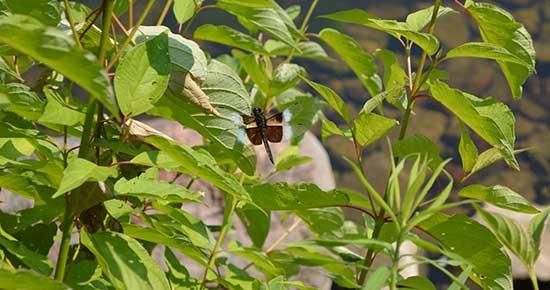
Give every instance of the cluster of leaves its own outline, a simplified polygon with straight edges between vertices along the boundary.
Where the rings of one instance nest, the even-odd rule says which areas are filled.
[[[463,288],[468,278],[486,289],[512,289],[510,260],[503,247],[510,249],[533,273],[544,226],[550,210],[540,212],[519,194],[503,186],[472,185],[456,190],[435,143],[422,135],[405,136],[416,97],[428,95],[461,120],[459,151],[465,172],[459,183],[501,158],[517,169],[513,115],[506,105],[493,98],[481,98],[449,86],[439,65],[447,59],[462,57],[490,58],[499,63],[515,98],[521,98],[521,87],[534,68],[534,52],[528,32],[505,11],[490,4],[468,1],[460,6],[478,25],[482,40],[446,50],[432,33],[437,19],[455,11],[436,0],[434,6],[410,14],[404,22],[379,18],[357,9],[322,16],[331,20],[358,24],[387,33],[402,43],[409,64],[405,70],[392,50],[366,51],[351,37],[335,29],[324,29],[318,34],[307,33],[307,24],[318,1],[313,1],[298,28],[294,22],[301,13],[299,5],[284,9],[273,0],[218,0],[208,6],[200,0],[167,0],[156,26],[143,26],[155,1],[148,0],[139,18],[133,22],[133,1],[105,0],[95,10],[75,2],[2,0],[0,23],[0,187],[34,201],[34,207],[0,215],[0,284],[3,288],[50,289],[202,289],[206,287],[234,289],[262,289],[311,288],[294,278],[302,267],[320,267],[335,283],[348,288],[378,289],[386,285],[411,289],[436,289],[426,277],[400,277],[400,245],[407,241],[448,258],[439,262],[417,255],[416,264],[432,264],[454,280],[449,289]],[[283,111],[290,130],[291,145],[278,158],[274,171],[285,171],[312,159],[299,154],[298,145],[306,132],[321,119],[323,139],[334,136],[350,140],[356,150],[356,160],[347,160],[365,189],[363,194],[344,189],[325,191],[313,184],[267,183],[265,177],[255,175],[256,159],[244,137],[241,115],[250,115],[252,106]],[[307,79],[306,69],[292,62],[295,57],[323,61],[331,60],[322,45],[310,38],[318,39],[332,49],[356,74],[370,96],[357,116],[352,116],[341,98],[332,89]],[[400,135],[391,143],[391,172],[382,195],[367,181],[361,162],[365,148],[400,126]],[[203,194],[189,189],[195,179],[213,185],[226,198],[222,225],[208,225],[180,207],[185,203],[201,203]],[[285,234],[274,245],[265,246],[273,211],[283,211],[298,217],[309,228],[312,238],[298,242],[284,242]],[[197,27],[188,39],[160,25],[170,8],[186,31],[199,12],[217,8],[235,16],[242,28],[208,24]],[[173,120],[201,134],[205,143],[190,148],[132,118],[145,114]],[[527,231],[509,218],[477,208],[487,227],[463,215],[447,216],[443,210],[480,201],[517,212],[535,214]],[[251,241],[225,241],[235,214],[245,226]],[[192,39],[215,42],[231,47],[231,53],[212,58]],[[189,187],[159,179],[159,169],[190,177]],[[59,228],[61,244],[55,268],[47,257]],[[336,112],[347,126],[340,128],[319,111],[326,105]],[[342,208],[358,209],[364,218],[361,222],[344,219]],[[493,147],[480,154],[469,133],[473,132]],[[401,123],[383,114],[385,104],[403,111]],[[388,256],[393,263],[372,270],[372,263],[377,256]],[[154,245],[167,246],[161,262],[150,256]],[[411,50],[422,52],[416,73],[411,68]],[[194,276],[186,267],[195,264],[203,268],[202,275]],[[463,271],[457,277],[444,266],[455,266]],[[240,267],[234,257],[250,261],[249,267]],[[464,199],[458,202],[446,202],[451,193]],[[74,95],[85,90],[87,103]],[[78,234],[78,243],[71,245],[71,233]],[[307,84],[322,100],[303,89]],[[180,253],[193,263],[181,263]],[[127,26],[118,19],[123,15],[129,20]]]

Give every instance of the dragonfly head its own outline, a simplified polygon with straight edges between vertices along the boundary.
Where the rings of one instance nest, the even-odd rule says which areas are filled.
[[[253,113],[256,114],[262,114],[262,110],[263,109],[259,108],[255,107],[257,108],[253,108]]]

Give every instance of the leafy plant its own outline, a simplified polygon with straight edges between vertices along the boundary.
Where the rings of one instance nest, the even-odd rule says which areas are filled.
[[[433,6],[409,14],[405,20],[382,19],[357,8],[320,16],[334,21],[352,23],[387,33],[401,44],[406,57],[404,63],[390,50],[365,51],[352,37],[330,27],[316,34],[307,31],[309,22],[319,0],[314,0],[303,14],[299,6],[283,8],[273,0],[167,0],[154,26],[144,26],[156,1],[148,0],[134,20],[134,1],[104,0],[94,9],[73,1],[0,1],[1,82],[0,87],[0,187],[34,201],[34,208],[0,214],[0,284],[3,288],[48,289],[202,289],[207,288],[252,289],[312,288],[294,279],[300,267],[320,267],[333,282],[348,288],[436,289],[425,276],[402,277],[399,272],[410,265],[401,264],[401,245],[409,240],[423,250],[447,257],[440,261],[414,254],[415,264],[429,264],[443,271],[453,282],[449,289],[465,288],[468,279],[486,289],[512,289],[511,265],[505,247],[525,264],[537,289],[534,265],[539,253],[541,237],[550,211],[536,209],[520,194],[502,185],[461,185],[477,172],[501,159],[517,170],[514,116],[506,104],[490,97],[481,98],[449,85],[440,65],[449,59],[467,57],[494,59],[500,66],[514,98],[520,100],[523,83],[535,69],[534,51],[529,32],[508,13],[495,5],[472,1],[453,1],[457,11],[436,0]],[[243,138],[243,115],[250,115],[252,107],[286,112],[292,145],[281,154],[273,170],[284,171],[312,160],[299,154],[297,145],[318,120],[322,123],[322,138],[344,138],[354,146],[353,160],[345,158],[363,187],[363,194],[342,188],[326,191],[311,183],[267,183],[265,176],[255,175],[256,158]],[[437,145],[426,136],[406,134],[416,100],[427,96],[439,103],[461,122],[458,149],[463,165],[463,175],[458,179],[444,170],[449,161],[441,157]],[[333,89],[308,79],[307,70],[293,60],[332,61],[323,46],[330,49],[349,66],[370,96],[356,115]],[[466,13],[480,30],[481,40],[451,48],[443,47],[433,32],[438,20],[451,13]],[[201,203],[203,194],[189,190],[193,181],[202,180],[223,193],[225,200],[223,223],[210,226],[180,207],[183,203]],[[377,190],[365,176],[363,158],[372,145],[399,128],[397,138],[386,137],[391,153],[391,169],[384,191]],[[134,119],[145,114],[175,121],[203,135],[205,145],[188,147]],[[265,246],[272,213],[279,210],[300,217],[275,244]],[[240,28],[207,23],[189,31],[196,16],[206,9],[218,9],[236,17]],[[534,216],[527,230],[509,218],[481,209],[480,202]],[[226,240],[235,214],[242,220],[252,243]],[[485,222],[486,226],[465,215],[447,215],[444,210],[472,203]],[[211,57],[194,40],[214,42],[230,47],[232,53]],[[159,179],[159,169],[190,177],[189,187]],[[289,242],[284,239],[303,221],[312,237],[303,241]],[[201,276],[192,275],[176,256],[177,251],[204,269]],[[59,229],[61,233],[59,251],[55,265],[46,257]],[[150,255],[154,245],[164,245],[164,271]],[[161,25],[171,8],[181,28],[177,32]],[[360,221],[345,219],[342,208],[358,210],[364,218]],[[470,134],[474,133],[492,148],[480,153]],[[383,113],[384,106],[393,106],[402,112],[400,121]],[[322,114],[321,108],[333,109],[340,120],[331,121]],[[387,255],[391,263],[374,268],[373,261]],[[232,258],[237,256],[250,262],[248,267],[237,267]],[[38,81],[27,81],[30,74],[39,74]],[[71,244],[72,233],[78,233],[78,243]],[[77,97],[83,89],[87,102]],[[79,146],[72,146],[70,140],[78,140]]]

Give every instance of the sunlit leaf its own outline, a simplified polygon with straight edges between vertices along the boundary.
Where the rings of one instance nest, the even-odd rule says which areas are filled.
[[[462,189],[459,193],[460,196],[470,198],[478,199],[492,204],[499,207],[519,212],[533,214],[540,212],[530,204],[530,202],[521,195],[504,186],[498,185],[492,186],[490,187],[478,184],[473,184]]]
[[[464,172],[471,172],[475,165],[478,157],[478,152],[477,148],[475,144],[470,137],[467,129],[464,125],[460,124],[460,140],[458,148],[460,156],[461,156],[462,164]]]
[[[419,153],[428,159],[431,168],[434,169],[443,162],[440,155],[440,151],[437,145],[433,141],[426,137],[418,134],[414,134],[406,137],[405,138],[394,143],[392,148],[394,156],[400,158],[404,158],[404,157],[414,153]]]
[[[267,52],[259,41],[252,37],[246,34],[232,28],[228,26],[222,25],[204,24],[196,29],[194,33],[194,38],[204,40],[215,42],[230,46],[257,53],[266,54]]]
[[[70,288],[62,283],[44,275],[41,275],[33,271],[21,269],[22,270],[12,271],[5,269],[0,269],[0,283],[4,289],[17,289],[40,290],[65,290]]]
[[[324,99],[346,122],[350,122],[350,114],[343,100],[330,88],[320,84],[311,81],[304,78],[304,81],[308,83],[315,91],[321,95]]]
[[[431,20],[433,13],[434,6],[430,6],[430,7],[419,10],[412,13],[407,16],[406,21],[408,25],[412,30],[421,31],[428,25]],[[444,16],[448,14],[456,13],[452,8],[440,6],[438,10],[437,18]]]
[[[534,254],[533,257],[535,261],[540,253],[540,246],[543,234],[546,227],[546,223],[550,214],[550,208],[547,208],[541,212],[531,219],[530,224],[529,222],[528,232],[533,243],[533,250]]]
[[[117,176],[118,172],[116,167],[111,167],[99,166],[96,164],[85,159],[80,158],[69,160],[68,164],[64,171],[62,180],[57,191],[53,194],[52,198],[58,197],[78,187],[88,181],[104,181],[108,178]]]
[[[371,143],[377,140],[390,132],[394,127],[398,125],[398,121],[373,113],[369,113],[363,112],[358,115],[354,121],[352,129],[355,137],[360,146],[366,146]]]
[[[70,107],[66,104],[64,102],[62,98],[56,92],[49,88],[45,88],[44,91],[46,97],[48,101],[44,107],[44,111],[38,120],[38,122],[42,122],[52,124],[56,124],[69,126],[73,126],[80,123],[83,123],[85,114],[80,111]]]
[[[173,8],[173,12],[175,16],[177,21],[179,24],[183,23],[187,21],[195,14],[197,9],[198,9],[197,5],[201,6],[202,0],[175,0],[174,3]]]

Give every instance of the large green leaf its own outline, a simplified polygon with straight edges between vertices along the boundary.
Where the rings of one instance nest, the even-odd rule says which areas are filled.
[[[333,29],[328,28],[322,30],[319,34],[320,39],[327,43],[344,61],[354,72],[366,88],[369,88],[372,84],[373,80],[371,78],[377,71],[376,63],[371,55],[363,50],[359,44],[351,37]]]
[[[253,243],[254,247],[262,248],[267,237],[269,233],[270,225],[271,221],[271,217],[270,213],[266,213],[258,209],[252,208],[237,208],[236,211],[241,221],[245,227],[248,234]]]
[[[319,99],[295,89],[290,89],[276,97],[276,101],[277,107],[282,111],[288,112],[285,117],[289,116],[285,121],[290,128],[289,133],[292,146],[299,144],[306,132],[310,130],[322,116],[321,108],[323,107],[324,103]]]
[[[477,148],[475,144],[472,140],[468,132],[468,129],[460,122],[460,140],[459,144],[458,149],[461,159],[464,172],[471,172],[475,165],[478,158],[478,152]]]
[[[327,54],[323,47],[317,43],[312,41],[303,41],[298,43],[298,47],[300,48],[300,51],[297,51],[292,48],[284,43],[280,41],[270,39],[265,42],[264,46],[267,51],[272,55],[278,56],[281,55],[286,56],[292,53],[296,57],[300,57],[313,59],[321,61],[326,60],[332,60]]]
[[[153,38],[161,34],[168,33],[168,50],[171,66],[170,71],[172,76],[171,81],[172,82],[179,79],[183,80],[178,73],[184,74],[189,73],[197,80],[200,82],[206,80],[207,70],[207,60],[205,54],[195,42],[185,38],[178,34],[172,33],[168,27],[162,26],[140,26],[136,34],[135,39],[138,44]]]
[[[306,73],[304,68],[296,64],[288,63],[282,63],[274,70],[272,80],[270,84],[270,91],[271,95],[276,96],[297,85],[301,77],[305,76]]]
[[[499,207],[519,212],[531,214],[539,213],[539,211],[530,204],[530,202],[521,195],[504,186],[498,185],[492,186],[490,187],[478,184],[473,184],[462,189],[458,194],[463,197],[472,198],[487,202]]]
[[[218,107],[224,107],[245,115],[250,115],[251,111],[250,99],[247,91],[238,74],[228,66],[225,64],[216,60],[212,60],[208,66],[208,74],[206,79],[203,84],[202,89],[209,97],[212,104]]]
[[[510,218],[500,214],[492,212],[488,212],[480,208],[476,208],[482,218],[488,225],[501,243],[507,247],[511,252],[523,262],[525,266],[529,267],[533,264],[535,259],[532,245],[529,237],[526,232],[519,223]]]
[[[506,49],[500,46],[494,44],[483,42],[470,42],[459,46],[452,49],[447,53],[446,58],[469,57],[484,58],[493,59],[498,61],[518,64],[524,66],[530,66],[524,60],[506,50]]]
[[[0,285],[5,289],[16,289],[39,290],[65,290],[70,288],[62,283],[51,278],[47,276],[41,275],[35,272],[23,269],[15,271],[11,271],[6,269],[0,269]]]
[[[382,61],[384,69],[383,82],[387,101],[398,108],[402,109],[406,108],[405,88],[408,78],[406,73],[396,55],[392,51],[385,49],[379,49],[375,51],[374,55]]]
[[[55,28],[49,27],[30,17],[21,15],[12,15],[0,17],[0,40],[11,47],[41,62],[64,75],[89,92],[93,97],[97,99],[110,111],[117,115],[118,110],[114,98],[113,92],[104,69],[98,64],[93,55],[81,51],[75,44],[72,38]]]
[[[533,243],[533,250],[534,254],[533,256],[536,261],[540,253],[540,245],[543,233],[546,227],[546,223],[550,214],[550,207],[544,210],[531,219],[530,224],[529,222],[528,232]]]
[[[511,261],[504,251],[497,239],[488,229],[465,215],[456,215],[451,217],[441,214],[435,214],[427,220],[422,223],[418,226],[440,242],[446,250],[461,257],[464,261],[473,266],[473,272],[471,278],[479,284],[485,289],[500,289],[507,290],[512,289]]]
[[[196,6],[198,5],[200,6],[203,0],[175,0],[174,3],[173,8],[173,12],[176,18],[177,22],[181,24],[187,21],[195,15],[196,11],[199,7]]]
[[[515,99],[521,98],[523,85],[531,72],[535,71],[535,52],[531,37],[523,25],[515,21],[512,15],[506,11],[492,4],[469,1],[467,4],[467,9],[469,13],[474,19],[480,31],[483,40],[488,43],[493,44],[506,50],[513,55],[522,60],[524,64],[520,64],[503,60],[498,61],[511,89],[512,95]]]
[[[299,153],[299,146],[288,146],[280,152],[276,161],[275,165],[276,171],[281,171],[288,170],[292,168],[309,162],[313,160],[313,158],[309,156],[301,155]]]
[[[300,183],[290,185],[285,183],[267,183],[247,187],[253,201],[261,208],[267,210],[298,210],[325,207],[331,207],[348,205],[355,201],[348,191],[341,190],[323,191],[316,184]]]
[[[429,34],[416,31],[416,27],[410,27],[407,23],[390,20],[380,19],[360,9],[352,9],[321,16],[321,17],[343,22],[364,25],[377,30],[383,31],[397,38],[404,37],[415,43],[428,53],[431,55],[435,53],[439,47],[439,41],[433,36]]]
[[[369,290],[382,289],[386,284],[389,277],[391,273],[389,269],[386,267],[379,267],[370,274],[367,278],[367,282],[363,288],[361,289],[364,290]]]
[[[36,121],[41,115],[43,110],[44,104],[37,95],[26,86],[18,83],[9,83],[0,85],[0,110],[12,112],[26,119]]]
[[[417,31],[421,31],[428,25],[431,20],[433,13],[434,6],[430,6],[430,7],[419,10],[408,15],[406,19],[406,22],[411,29]],[[438,10],[437,18],[444,16],[448,14],[455,13],[455,12],[452,8],[440,6]]]
[[[99,166],[96,164],[85,159],[80,158],[69,160],[68,164],[63,173],[63,177],[57,191],[53,194],[52,198],[58,197],[78,187],[88,181],[96,181],[100,182],[105,180],[110,177],[117,177],[118,172],[116,167],[109,167]]]
[[[259,41],[252,37],[228,26],[222,25],[204,24],[196,29],[194,33],[194,39],[200,39],[219,43],[249,51],[263,54],[267,54],[267,52]]]
[[[344,102],[339,95],[330,88],[325,86],[306,79],[304,79],[316,92],[320,94],[331,107],[348,123],[350,120],[350,115],[349,111]]]
[[[139,242],[123,234],[115,232],[102,232],[91,234],[82,229],[80,236],[81,243],[94,254],[103,272],[116,289],[171,289],[168,281],[163,271]]]
[[[430,168],[434,169],[438,167],[443,161],[441,158],[439,149],[435,143],[432,140],[422,135],[413,134],[415,135],[408,136],[403,139],[397,141],[393,144],[392,149],[394,156],[401,159],[411,154],[418,153],[429,160]]]
[[[73,126],[80,123],[83,123],[85,116],[85,114],[80,111],[70,107],[66,104],[59,94],[56,93],[53,89],[49,88],[45,88],[44,92],[47,99],[48,100],[42,114],[38,120],[38,122],[52,124],[64,125],[69,126]]]
[[[377,140],[390,132],[399,122],[393,119],[388,118],[374,113],[370,113],[362,112],[354,119],[352,130],[357,141],[361,146],[365,146]]]
[[[518,169],[518,164],[514,156],[513,148],[515,140],[513,116],[505,105],[497,102],[492,99],[487,99],[483,100],[459,90],[450,88],[448,85],[440,81],[431,82],[430,91],[434,99],[441,103],[448,109],[454,113],[460,120],[474,131],[481,137],[490,144],[499,149],[507,162],[513,168]]]
[[[61,12],[62,10],[59,1],[51,0],[5,0],[4,3],[12,14],[21,14],[33,17],[34,18],[49,26],[57,26],[61,19]]]
[[[121,112],[127,117],[136,116],[151,109],[156,102],[161,98],[168,86],[168,82],[170,77],[170,60],[168,46],[168,37],[166,33],[162,33],[157,36],[147,41],[141,43],[130,49],[121,60],[117,68],[114,80],[114,85],[117,99]]]
[[[158,171],[155,169],[149,169],[149,170],[137,177],[128,180],[123,177],[115,183],[114,188],[117,194],[133,196],[144,198],[154,198],[163,201],[186,202],[199,202],[203,194],[199,192],[191,192],[185,187],[175,184],[158,180]]]
[[[257,251],[251,248],[245,248],[231,247],[228,251],[229,253],[237,255],[242,257],[250,261],[254,266],[257,269],[266,275],[266,277],[275,277],[284,274],[284,270],[273,263],[265,253]]]
[[[412,276],[398,282],[398,285],[408,290],[436,290],[435,286],[433,284],[427,277],[421,276]]]
[[[273,1],[272,7],[254,7],[248,3],[244,4],[230,3],[235,1],[227,1],[218,1],[216,5],[220,8],[245,20],[257,29],[266,33],[276,39],[285,43],[299,51],[299,48],[293,38],[291,31],[296,30],[287,14]]]
[[[26,246],[20,241],[6,232],[0,226],[0,246],[7,252],[8,252],[21,261],[21,263],[33,270],[45,275],[49,275],[53,269],[51,263],[46,256],[36,252],[30,249]]]
[[[145,137],[146,142],[160,149],[162,153],[166,154],[169,160],[172,159],[172,167],[175,162],[177,167],[172,169],[206,180],[220,189],[236,197],[240,200],[249,201],[250,197],[244,188],[237,180],[235,176],[222,170],[210,156],[202,152],[197,151],[185,145],[156,136]],[[158,152],[144,152],[132,159],[132,162],[150,166],[163,165],[158,163]]]

